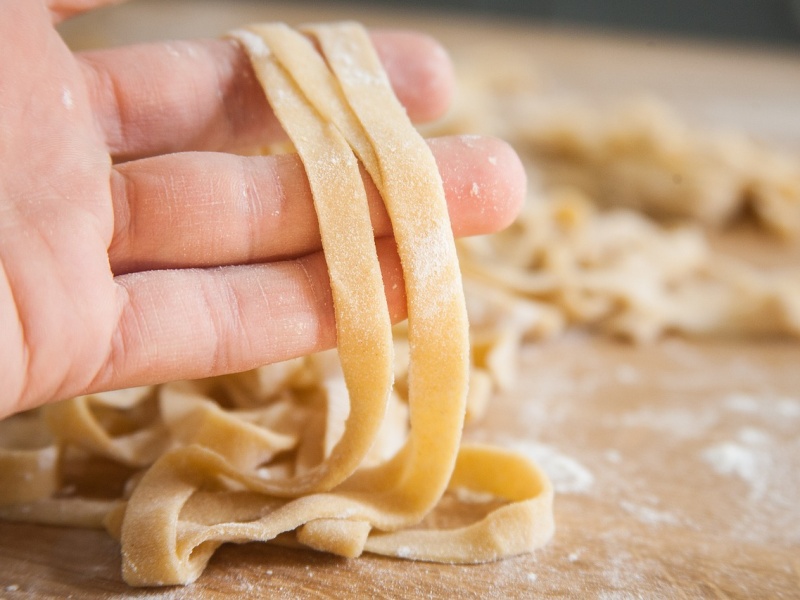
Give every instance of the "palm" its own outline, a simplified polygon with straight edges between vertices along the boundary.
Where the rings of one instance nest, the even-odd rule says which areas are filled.
[[[232,42],[206,41],[157,44],[73,56],[55,31],[44,0],[0,0],[4,13],[0,29],[0,199],[0,416],[51,401],[85,392],[236,371],[334,346],[335,340],[330,292],[308,185],[296,156],[250,158],[222,153],[282,136],[240,49]],[[464,144],[457,139],[431,141],[445,184],[454,230],[463,235],[488,232],[506,225],[521,204],[525,176],[512,150],[495,140]],[[453,89],[449,62],[431,40],[414,34],[383,32],[373,38],[410,116],[420,121],[433,118],[444,112]],[[393,318],[403,318],[404,298],[389,221],[373,186],[365,179],[378,243]],[[50,8],[64,12],[85,7],[88,0],[47,0]]]
[[[58,397],[88,385],[104,359],[115,325],[117,311],[113,281],[106,252],[113,230],[113,215],[109,185],[111,159],[93,117],[80,67],[49,23],[49,15],[35,1],[12,4],[13,18],[6,14],[0,22],[1,36],[16,52],[0,52],[0,65],[3,109],[0,113],[0,129],[4,143],[0,147],[0,180],[3,184],[0,247],[5,279],[0,298],[8,303],[10,284],[16,311],[0,310],[0,328],[6,341],[0,348],[0,381],[4,381],[2,393],[19,398]]]

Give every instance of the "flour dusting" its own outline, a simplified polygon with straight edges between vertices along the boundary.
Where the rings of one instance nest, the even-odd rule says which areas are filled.
[[[710,428],[717,424],[719,417],[718,412],[713,410],[683,409],[679,408],[662,410],[658,410],[645,407],[635,411],[628,412],[618,416],[609,417],[610,424],[616,424],[628,427],[643,427],[659,431],[680,437],[700,437]]]
[[[556,493],[572,493],[579,494],[588,492],[594,484],[595,479],[593,474],[584,466],[575,459],[560,453],[552,447],[544,444],[522,441],[517,441],[510,446],[525,455],[532,460],[540,465],[550,478]]]
[[[740,393],[734,393],[725,397],[723,401],[724,406],[729,410],[736,412],[747,413],[756,413],[759,409],[759,402],[754,398],[752,396]]]
[[[792,398],[783,398],[777,402],[777,412],[781,417],[790,418],[800,418],[800,400]]]
[[[750,499],[757,500],[762,498],[766,490],[767,484],[769,461],[768,455],[738,443],[726,442],[708,448],[702,452],[702,459],[709,464],[715,472],[722,475],[739,477],[750,486]]]
[[[759,429],[751,427],[744,427],[737,433],[737,439],[744,444],[749,446],[769,444],[772,440],[769,434]]]
[[[800,400],[789,397],[754,396],[741,393],[734,393],[727,396],[723,399],[723,406],[730,411],[761,416],[762,418],[777,419],[791,419],[800,418]]]
[[[68,110],[72,110],[74,107],[74,102],[71,90],[65,86],[62,90],[62,96],[61,98],[63,106]]]
[[[663,524],[670,525],[676,525],[680,523],[679,519],[669,512],[658,510],[651,507],[644,506],[623,500],[619,504],[624,510],[632,515],[640,522],[650,525],[659,525]]]

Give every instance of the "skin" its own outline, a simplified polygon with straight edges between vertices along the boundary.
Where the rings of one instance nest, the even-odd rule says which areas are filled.
[[[0,385],[0,417],[71,396],[90,392],[239,371],[332,347],[336,342],[330,290],[308,184],[297,156],[243,157],[231,152],[285,139],[242,52],[235,42],[220,40],[172,42],[72,54],[53,27],[58,20],[111,2],[104,0],[0,0],[0,74]],[[465,236],[499,230],[514,220],[524,198],[525,176],[517,155],[502,141],[483,138],[442,138],[429,141],[442,174],[454,233]],[[414,121],[427,122],[445,113],[454,91],[453,69],[443,49],[430,38],[411,32],[375,31],[372,38],[398,95]],[[402,277],[388,219],[369,177],[364,175],[392,319],[406,316]]]

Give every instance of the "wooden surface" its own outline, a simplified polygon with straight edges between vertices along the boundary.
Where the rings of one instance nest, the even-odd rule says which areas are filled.
[[[701,598],[800,598],[800,343],[792,340],[688,340],[673,338],[640,348],[576,331],[555,342],[525,347],[517,390],[497,398],[484,422],[469,428],[468,437],[518,448],[539,460],[555,482],[557,533],[551,544],[534,554],[488,565],[460,566],[415,563],[368,556],[351,560],[257,544],[222,547],[198,582],[187,588],[133,590],[121,583],[118,545],[102,532],[0,523],[0,598],[413,598]],[[658,39],[615,38],[496,23],[459,22],[435,17],[326,8],[315,11],[258,3],[138,2],[69,24],[64,33],[76,45],[116,44],[139,40],[217,34],[231,26],[253,20],[284,19],[291,22],[349,17],[387,26],[417,26],[442,38],[462,65],[488,48],[508,53],[509,60],[529,59],[538,77],[601,99],[642,90],[656,91],[700,124],[736,126],[782,145],[800,148],[800,59],[756,49],[691,46]],[[768,243],[748,230],[717,239],[717,245],[742,256],[756,256],[760,264],[800,264],[800,248]]]

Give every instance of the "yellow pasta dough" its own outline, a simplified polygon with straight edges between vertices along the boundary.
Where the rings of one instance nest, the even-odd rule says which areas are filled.
[[[0,518],[105,527],[121,541],[124,580],[133,585],[186,584],[198,578],[216,548],[224,542],[271,541],[291,531],[305,546],[350,557],[368,552],[413,559],[465,563],[491,560],[533,550],[552,536],[552,489],[545,475],[525,458],[505,450],[459,445],[467,406],[481,405],[468,391],[468,381],[487,395],[489,370],[470,375],[469,329],[460,272],[440,178],[433,157],[394,96],[367,35],[358,24],[309,26],[305,36],[281,24],[256,25],[232,34],[245,47],[272,106],[304,164],[312,190],[333,293],[341,370],[330,352],[242,374],[78,398],[9,420],[1,434]],[[408,303],[407,345],[394,345],[358,159],[363,163],[387,204],[404,273]],[[475,523],[447,530],[416,528],[449,488],[485,493],[507,502]],[[101,457],[123,470],[118,491],[99,498],[81,492],[80,476],[65,488],[69,464],[80,468]],[[22,424],[38,434],[24,446],[11,434]],[[391,388],[396,372],[402,384]]]

